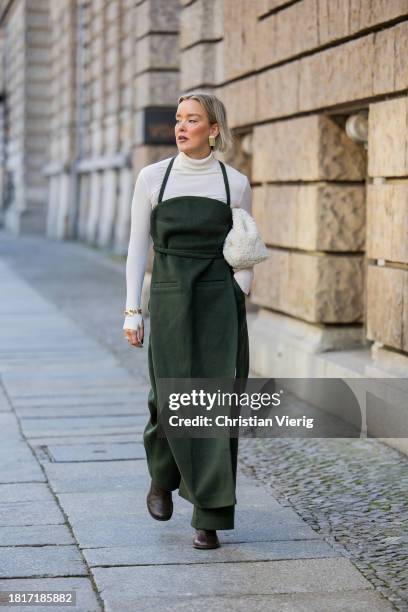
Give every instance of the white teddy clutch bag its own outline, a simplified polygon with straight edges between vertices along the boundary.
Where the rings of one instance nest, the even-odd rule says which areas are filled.
[[[237,270],[250,267],[268,258],[268,251],[260,235],[254,219],[247,211],[241,208],[232,208],[233,225],[226,237],[223,247],[223,254],[225,259],[229,265]]]

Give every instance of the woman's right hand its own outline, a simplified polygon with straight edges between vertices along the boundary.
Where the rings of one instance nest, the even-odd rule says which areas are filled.
[[[142,315],[138,315],[135,317],[130,317],[125,320],[124,331],[124,336],[128,341],[130,345],[138,347],[143,349],[144,333],[144,324]],[[135,321],[129,322],[131,319],[135,319]]]

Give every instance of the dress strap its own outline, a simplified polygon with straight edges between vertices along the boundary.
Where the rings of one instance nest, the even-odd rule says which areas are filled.
[[[226,192],[227,198],[227,205],[230,206],[230,192],[226,169],[224,164],[222,161],[218,160],[221,166],[222,171],[223,175]]]
[[[168,165],[162,182],[161,187],[158,198],[158,203],[162,201],[163,195],[172,166],[175,160],[176,156],[174,156],[170,161]],[[224,163],[222,161],[218,160],[221,167],[222,172],[226,191],[227,205],[230,206],[230,192],[228,179],[227,174]]]
[[[175,160],[175,156],[174,156],[169,163],[166,170],[159,194],[158,199],[158,203],[162,201],[162,199],[169,175],[173,164]]]

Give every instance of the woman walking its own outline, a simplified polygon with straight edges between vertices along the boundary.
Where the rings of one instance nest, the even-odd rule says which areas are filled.
[[[157,378],[247,378],[249,368],[248,336],[246,322],[245,294],[249,295],[253,274],[252,267],[234,271],[223,256],[223,244],[232,226],[232,207],[243,208],[251,214],[251,189],[247,176],[216,159],[212,149],[226,151],[231,143],[224,104],[212,94],[196,93],[179,97],[175,120],[175,134],[179,154],[144,167],[137,177],[131,208],[131,229],[126,269],[127,291],[124,334],[133,347],[143,347],[144,329],[141,302],[142,286],[151,239],[155,253],[152,272],[149,303],[150,325],[148,360],[151,387],[148,397],[150,418],[144,431],[144,442],[149,472],[152,480],[147,497],[147,507],[152,517],[158,520],[170,520],[173,510],[172,491],[178,489],[179,495],[193,503],[192,526],[196,529],[193,544],[195,548],[216,548],[220,545],[216,529],[234,529],[235,494],[238,438],[167,438],[157,436],[158,420]]]

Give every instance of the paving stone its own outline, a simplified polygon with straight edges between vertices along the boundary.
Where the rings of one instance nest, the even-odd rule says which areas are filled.
[[[0,484],[23,482],[44,482],[45,478],[41,469],[35,461],[36,460],[21,462],[17,464],[10,460],[6,462],[2,461],[0,465]]]
[[[85,432],[89,429],[93,430],[105,428],[114,429],[137,427],[139,425],[145,425],[146,421],[134,416],[124,416],[120,417],[116,416],[109,417],[106,416],[102,417],[42,418],[32,418],[34,419],[24,418],[21,422],[24,433],[27,435],[33,432],[58,431],[65,433],[68,431],[77,430],[81,432]]]
[[[63,524],[65,520],[55,500],[51,501],[30,501],[4,502],[0,504],[0,526],[38,525],[45,524]]]
[[[71,384],[64,389],[54,390],[54,391],[47,388],[43,388],[36,393],[28,389],[26,393],[21,393],[12,396],[13,406],[46,405],[46,402],[51,403],[55,402],[68,403],[72,402],[76,404],[85,402],[89,403],[96,402],[107,403],[120,397],[121,401],[128,400],[132,400],[137,387],[133,384],[127,387],[121,386],[115,389],[109,388],[101,390],[100,386],[83,388],[79,389]]]
[[[214,597],[166,597],[165,602],[163,598],[152,596],[141,600],[122,597],[118,599],[110,591],[103,593],[106,612],[117,612],[119,604],[121,612],[155,612],[165,606],[165,611],[208,612],[223,612],[227,610],[233,612],[296,612],[360,612],[364,611],[377,612],[387,612],[396,609],[379,594],[366,590],[354,590],[349,592],[325,593],[323,597],[321,593],[298,593],[294,594],[252,595],[241,597],[218,596]]]
[[[106,434],[89,435],[83,435],[65,436],[65,435],[49,437],[36,437],[31,443],[34,449],[36,446],[61,445],[69,445],[74,446],[78,444],[94,444],[111,442],[114,443],[133,443],[139,437],[132,434]]]
[[[10,436],[12,435],[19,436],[20,433],[17,421],[14,414],[10,412],[2,412],[0,415],[0,429],[2,433],[2,436]]]
[[[190,524],[190,519],[185,516],[173,516],[171,520],[162,525],[157,521],[147,523],[145,519],[135,513],[133,516],[114,516],[110,518],[101,518],[96,521],[89,518],[73,520],[71,524],[76,538],[82,548],[88,548],[131,545],[147,545],[159,540],[162,547],[176,543],[187,547],[191,546],[191,538],[193,530]],[[238,520],[235,530],[221,530],[222,541],[232,543],[289,540],[319,539],[316,533],[301,522],[297,524],[277,524],[241,526]]]
[[[87,575],[87,570],[77,546],[21,546],[19,547],[0,547],[0,578],[44,577],[61,576],[70,576]]]
[[[124,432],[133,433],[135,441],[143,433],[145,426],[141,424],[136,426],[132,426],[123,424],[116,426],[109,427],[108,425],[100,426],[90,424],[82,429],[77,422],[74,428],[68,428],[58,427],[58,424],[50,423],[48,427],[25,430],[25,435],[28,440],[35,442],[37,438],[41,438],[45,436],[58,438],[62,434],[72,436],[81,435],[82,430],[89,435],[113,434],[120,434]]]
[[[40,501],[53,501],[54,498],[47,484],[43,483],[12,483],[14,484],[0,485],[0,503],[11,502]]]
[[[103,471],[97,463],[69,464],[62,464],[52,463],[44,464],[44,468],[48,477],[54,492],[59,493],[89,491],[113,491],[117,489],[124,490],[134,490],[139,486],[146,486],[145,483],[149,482],[147,464],[145,460],[138,460],[134,461],[130,460],[125,462],[108,462],[103,465]]]
[[[182,592],[184,597],[219,596],[232,596],[283,593],[327,593],[338,591],[368,589],[374,588],[360,574],[347,559],[337,558],[277,561],[249,563],[227,563],[176,565],[144,566],[113,568],[95,568],[91,569],[103,598],[109,598],[119,608],[137,600],[141,593],[146,601],[151,597],[162,597],[164,602],[169,597],[178,597]]]
[[[67,405],[41,406],[26,408],[16,408],[16,413],[19,418],[40,417],[76,417],[113,416],[132,415],[134,416],[139,414],[145,416],[146,423],[148,418],[146,402],[138,403],[134,401],[131,403],[121,403],[119,402],[107,404],[81,405]]]
[[[89,578],[67,577],[68,578],[60,577],[56,578],[16,579],[5,579],[1,581],[1,591],[26,591],[30,592],[35,591],[75,591],[76,595],[76,603],[75,607],[67,607],[68,610],[72,609],[81,612],[101,612],[102,608],[93,589],[92,583]],[[48,612],[61,612],[62,608],[61,605],[55,606],[14,606],[10,609],[14,612],[39,612],[42,608]]]
[[[78,520],[86,518],[93,519],[97,522],[101,519],[105,519],[117,517],[146,517],[147,510],[146,507],[145,493],[141,494],[135,490],[131,491],[125,491],[122,490],[113,492],[107,491],[73,493],[57,493],[58,500],[69,519],[73,525]]]
[[[237,562],[260,561],[284,559],[317,558],[339,556],[328,544],[318,540],[297,540],[295,541],[254,542],[236,544],[226,543],[218,549],[210,551],[195,550],[192,546],[186,547],[179,544],[170,544],[165,547],[160,543],[154,542],[144,545],[83,549],[83,553],[89,566],[142,565],[157,565],[197,563],[207,562],[212,563],[232,561]]]
[[[47,525],[31,525],[25,526],[19,525],[17,530],[15,527],[0,527],[0,546],[19,546],[23,545],[30,546],[55,545],[61,545],[74,544],[75,541],[71,533],[65,524],[53,525],[45,524]]]
[[[78,444],[74,446],[70,445],[66,446],[61,445],[57,446],[51,445],[47,447],[50,454],[54,462],[73,462],[96,461],[128,460],[131,459],[143,459],[146,457],[144,446],[140,443],[116,444],[111,442],[107,444],[95,443],[97,444]]]
[[[9,401],[3,389],[0,384],[0,412],[10,412],[11,410],[11,406]]]
[[[9,440],[8,446],[1,446],[0,451],[0,466],[10,465],[12,463],[17,463],[24,462],[35,461],[35,459],[32,452],[25,441],[19,441]]]

